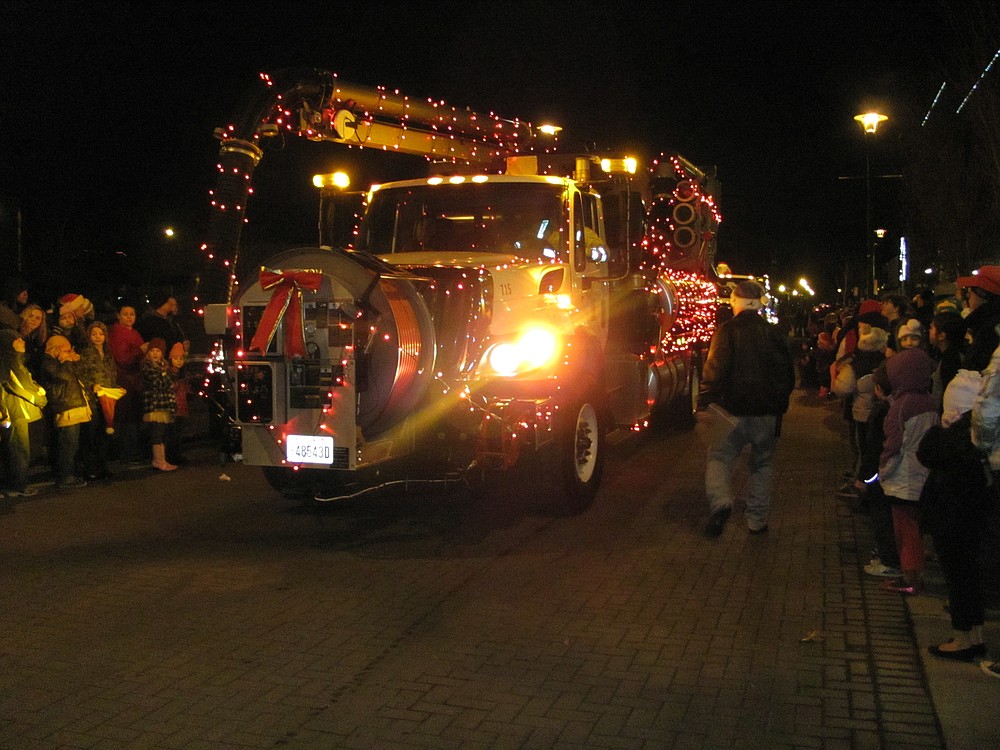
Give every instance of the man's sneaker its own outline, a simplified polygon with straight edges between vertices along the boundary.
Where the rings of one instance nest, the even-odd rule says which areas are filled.
[[[23,490],[13,490],[9,489],[5,491],[7,496],[12,498],[17,497],[32,497],[38,494],[38,490],[30,486],[26,486]]]
[[[900,578],[902,575],[901,571],[897,568],[886,566],[881,561],[876,558],[871,560],[864,568],[864,572],[869,575],[882,578]]]
[[[726,524],[732,512],[732,507],[725,507],[713,512],[706,527],[706,534],[713,537],[717,537],[721,535]]]
[[[56,487],[60,489],[66,489],[79,488],[87,486],[87,482],[86,481],[74,476],[64,481],[57,483]]]
[[[860,492],[852,486],[846,486],[846,485],[836,491],[835,496],[838,498],[846,500],[858,500],[860,497]]]
[[[984,660],[980,662],[980,669],[988,676],[1000,679],[1000,661]]]

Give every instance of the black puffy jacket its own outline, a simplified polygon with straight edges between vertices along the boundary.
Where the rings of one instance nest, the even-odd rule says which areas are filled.
[[[61,362],[47,353],[42,356],[40,379],[47,392],[48,400],[48,410],[53,414],[57,414],[73,408],[85,406],[89,403],[79,378],[75,362]]]
[[[741,416],[783,414],[787,409],[790,395],[795,385],[794,365],[786,340],[778,328],[770,324],[753,310],[746,310],[719,327],[714,334],[703,370],[702,384],[709,401],[717,402],[734,415]]]

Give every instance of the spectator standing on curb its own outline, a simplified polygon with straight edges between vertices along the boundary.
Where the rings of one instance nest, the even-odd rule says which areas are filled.
[[[25,363],[32,375],[37,375],[39,365],[44,354],[45,344],[49,334],[44,310],[38,304],[30,303],[20,312],[20,322],[19,331],[25,343]]]
[[[4,491],[6,495],[12,497],[33,496],[38,492],[27,484],[30,460],[30,445],[29,424],[40,420],[47,402],[45,390],[36,383],[24,363],[25,347],[23,338],[15,331],[3,328],[0,332],[0,406],[6,426],[2,430],[2,454],[6,477]]]
[[[879,463],[879,482],[892,508],[892,517],[902,572],[901,579],[883,583],[884,590],[908,594],[919,593],[923,587],[924,554],[920,524],[921,517],[919,500],[929,470],[916,458],[917,447],[927,430],[939,422],[938,405],[930,391],[934,363],[926,352],[919,348],[910,348],[897,352],[886,361],[886,368],[892,390],[892,400],[884,422],[885,441]]]
[[[185,426],[189,415],[188,398],[191,392],[191,377],[185,373],[186,357],[182,344],[179,342],[174,344],[169,353],[169,370],[175,392],[176,410],[174,421],[167,427],[165,444],[166,448],[166,460],[170,463],[180,466],[188,463],[183,447]]]
[[[763,287],[754,281],[745,280],[736,285],[731,295],[734,317],[719,327],[714,334],[703,371],[702,387],[706,401],[715,403],[722,410],[718,417],[728,423],[708,447],[705,484],[711,516],[705,532],[711,536],[720,536],[732,511],[734,499],[731,484],[734,466],[744,447],[750,445],[748,491],[745,514],[749,531],[754,534],[767,532],[773,488],[773,455],[780,432],[781,419],[795,385],[794,366],[785,337],[760,315],[765,294]]]
[[[11,276],[4,283],[3,298],[0,302],[0,328],[8,328],[16,330],[20,327],[19,317],[21,312],[28,303],[29,299],[28,285],[23,279],[17,276]]]
[[[143,365],[144,390],[143,394],[144,410],[143,419],[147,426],[153,459],[152,466],[160,471],[172,471],[178,468],[165,460],[165,434],[176,413],[176,398],[173,383],[165,357],[166,346],[163,339],[155,338],[149,342]]]
[[[116,363],[118,384],[127,391],[118,403],[115,411],[116,430],[114,442],[120,460],[132,463],[148,460],[141,449],[141,429],[143,410],[143,396],[142,360],[147,346],[140,334],[134,327],[137,317],[135,307],[125,302],[118,307],[117,321],[108,328],[108,347]]]
[[[899,341],[897,335],[897,330],[903,321],[908,309],[908,301],[900,294],[887,294],[881,300],[881,312],[888,322],[889,346],[887,357],[899,349]]]
[[[52,332],[67,337],[76,353],[80,351],[88,344],[87,327],[94,318],[95,313],[93,305],[87,298],[82,295],[74,293],[68,293],[59,298],[57,305],[58,324],[52,328]]]
[[[867,575],[883,578],[900,578],[902,574],[893,525],[891,506],[878,480],[879,460],[884,443],[884,422],[890,406],[891,390],[886,366],[883,362],[873,373],[862,380],[870,380],[875,396],[866,431],[866,443],[859,464],[859,475],[862,479],[861,485],[861,505],[867,507],[876,547],[875,555],[864,568]]]
[[[960,288],[964,306],[969,311],[965,318],[968,344],[963,361],[963,368],[982,372],[990,363],[990,359],[1000,340],[996,327],[1000,322],[1000,266],[989,265],[980,267],[974,276],[957,278],[956,285]]]
[[[935,314],[929,328],[928,341],[936,353],[937,364],[933,377],[932,393],[939,403],[943,403],[943,395],[947,386],[961,368],[965,344],[965,321],[959,314],[952,312],[940,312]]]
[[[982,383],[972,406],[970,430],[973,445],[988,458],[989,478],[989,503],[991,507],[987,522],[982,530],[983,535],[989,534],[991,526],[997,523],[997,506],[1000,495],[1000,418],[1000,348],[996,348],[993,353],[989,363],[982,374]],[[992,677],[1000,679],[1000,660],[984,660],[980,665],[983,672]]]
[[[156,338],[162,339],[165,343],[166,348],[163,353],[165,359],[174,344],[180,342],[187,354],[190,343],[185,333],[176,321],[176,316],[179,310],[177,301],[172,293],[165,291],[160,291],[150,297],[150,308],[135,325],[135,329],[142,337],[145,342],[149,342]]]
[[[102,399],[106,393],[117,394],[120,390],[117,383],[117,367],[107,345],[107,327],[103,322],[93,321],[88,328],[89,344],[81,351],[80,377],[90,400],[97,408],[93,409],[92,419],[81,427],[82,446],[81,451],[87,479],[92,481],[112,478],[107,466],[109,451],[110,436],[113,432],[114,413],[105,408]]]
[[[81,424],[90,420],[92,412],[85,390],[80,381],[77,366],[80,358],[66,337],[57,334],[49,337],[42,363],[42,384],[46,387],[50,409],[54,419],[56,451],[55,471],[57,488],[68,489],[86,486],[86,482],[75,475],[75,462],[79,444]]]
[[[986,654],[982,630],[985,614],[981,545],[988,518],[989,490],[987,484],[987,467],[971,440],[971,409],[981,386],[981,375],[977,371],[961,370],[945,391],[941,425],[929,428],[919,446],[916,457],[930,470],[921,501],[926,526],[932,537],[947,587],[953,637],[944,643],[927,647],[930,655],[956,661],[969,661]]]
[[[866,444],[867,425],[874,398],[874,388],[868,376],[884,361],[888,335],[885,329],[887,323],[879,312],[869,312],[859,316],[859,338],[854,353],[837,364],[833,392],[845,402],[846,417],[849,421],[849,442],[854,460],[851,478],[837,493],[857,497],[856,482],[861,478],[857,473],[862,446]]]
[[[931,322],[935,309],[935,305],[934,292],[929,289],[923,289],[913,296],[910,303],[913,311],[913,315],[921,324],[926,329],[930,327]]]

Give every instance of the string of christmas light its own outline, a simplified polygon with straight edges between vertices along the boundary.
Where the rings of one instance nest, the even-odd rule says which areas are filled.
[[[674,317],[669,326],[664,326],[659,346],[662,354],[685,350],[697,345],[708,345],[715,328],[718,289],[705,276],[703,268],[712,254],[707,251],[714,241],[721,215],[712,197],[703,192],[700,184],[676,157],[660,155],[650,166],[654,194],[647,215],[647,232],[641,243],[640,271],[651,282],[647,288],[648,293],[659,294],[656,279],[665,280],[676,293],[677,301]]]

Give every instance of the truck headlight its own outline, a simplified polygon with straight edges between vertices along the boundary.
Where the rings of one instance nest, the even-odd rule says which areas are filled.
[[[486,357],[486,363],[495,374],[503,376],[517,375],[540,368],[552,363],[559,354],[560,342],[558,335],[550,329],[541,327],[528,329],[514,340],[497,343],[488,350]]]

